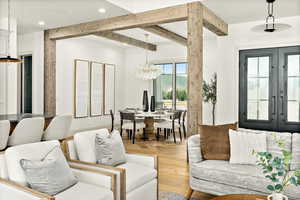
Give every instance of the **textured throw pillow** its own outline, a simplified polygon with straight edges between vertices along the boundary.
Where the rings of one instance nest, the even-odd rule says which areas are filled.
[[[98,134],[96,135],[95,142],[95,151],[97,163],[111,166],[115,166],[126,162],[126,155],[125,150],[122,139],[118,131],[113,131],[110,135],[106,136]]]
[[[201,151],[203,159],[208,160],[229,160],[230,158],[230,152],[229,133],[229,129],[235,129],[237,128],[237,124],[229,124],[225,125],[212,126],[206,125],[200,125],[200,141]]]
[[[21,159],[20,164],[25,173],[26,180],[31,188],[40,192],[53,196],[59,193],[76,184],[77,181],[72,172],[59,146],[54,147],[42,160],[33,160]]]
[[[256,152],[266,152],[267,150],[267,139],[266,134],[262,133],[263,134],[248,133],[237,131],[231,130],[229,131],[230,143],[230,163],[233,164],[246,164],[255,165],[256,163],[256,157],[257,156],[253,155],[253,151]]]

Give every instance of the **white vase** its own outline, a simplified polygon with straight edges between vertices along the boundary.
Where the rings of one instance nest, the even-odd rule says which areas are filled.
[[[288,200],[288,197],[284,195],[281,193],[274,193],[270,195],[266,198],[269,200]]]

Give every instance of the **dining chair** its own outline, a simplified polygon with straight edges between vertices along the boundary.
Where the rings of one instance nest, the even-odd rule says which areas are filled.
[[[63,115],[61,116],[57,116],[53,118],[49,125],[44,132],[43,136],[43,140],[45,141],[52,140],[60,140],[68,136],[73,118],[72,115]]]
[[[163,128],[164,132],[164,134],[165,140],[170,132],[171,133],[173,134],[174,142],[175,144],[176,142],[176,128],[179,132],[181,142],[182,141],[181,126],[181,119],[182,111],[180,110],[176,110],[178,111],[174,111],[173,115],[171,116],[171,120],[167,120],[163,122],[159,123],[155,123],[154,126],[157,130],[157,134],[156,136],[157,140],[159,140],[160,132]]]
[[[110,110],[111,122],[111,133],[114,129],[114,114],[112,110]]]
[[[22,144],[38,142],[41,141],[43,133],[44,125],[44,118],[40,117],[35,117],[37,118],[30,118],[22,119],[17,125],[8,140],[8,146],[13,146]]]
[[[10,130],[10,121],[6,120],[2,120],[4,121],[0,121],[0,150],[2,150],[6,148],[7,146]]]
[[[182,127],[184,135],[185,140],[187,136],[186,132],[187,134],[186,125],[185,124],[186,120],[187,110],[186,110],[184,111],[183,111],[181,124],[180,124]]]
[[[127,132],[130,140],[131,138],[134,145],[135,141],[136,131],[138,131],[141,129],[143,129],[143,133],[145,136],[145,124],[142,122],[137,122],[136,120],[135,113],[133,112],[126,112],[120,111],[121,123],[120,131],[121,137],[124,128]]]

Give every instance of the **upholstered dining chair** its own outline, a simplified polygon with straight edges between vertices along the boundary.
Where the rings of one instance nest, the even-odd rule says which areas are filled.
[[[70,169],[77,179],[78,182],[74,185],[53,196],[41,192],[30,188],[24,171],[20,163],[20,159],[35,160],[40,160],[53,149],[58,146],[57,156],[64,158],[63,152],[61,150],[59,141],[54,140],[50,141],[20,145],[8,148],[5,152],[0,154],[0,199],[15,200],[88,200],[116,200],[116,175],[106,171],[102,171],[100,168],[96,169],[92,169],[82,166],[75,166],[69,163]]]
[[[6,148],[7,146],[10,130],[10,122],[7,120],[2,120],[4,121],[0,121],[0,151]]]
[[[137,122],[137,120],[134,112],[126,112],[120,111],[120,113],[121,124],[120,131],[122,137],[123,129],[127,131],[129,138],[132,139],[132,142],[134,145],[135,141],[136,132],[142,129],[143,129],[143,134],[145,134],[145,126],[144,122]]]
[[[45,141],[50,140],[59,140],[64,138],[68,136],[73,118],[72,115],[64,115],[60,116],[57,116],[53,118],[49,125],[44,132],[43,136],[43,140]]]
[[[186,120],[187,110],[186,110],[184,111],[183,112],[181,122],[180,124],[183,130],[185,140],[187,136],[186,132],[187,134],[186,126],[185,122],[186,124]]]
[[[43,133],[44,125],[44,118],[38,117],[34,118],[30,118],[22,119],[17,125],[10,136],[9,135],[8,146],[13,146],[23,144],[32,143],[41,141]]]
[[[108,129],[101,129],[97,130],[94,130],[76,133],[73,137],[68,138],[63,141],[63,148],[65,152],[66,157],[71,165],[88,167],[92,169],[99,169],[107,171],[116,174],[117,178],[117,191],[121,191],[117,195],[117,200],[158,200],[158,159],[156,155],[153,156],[147,155],[134,154],[126,153],[126,163],[118,165],[114,167],[100,164],[96,164],[95,147],[95,138],[97,134],[109,135]],[[117,130],[113,130],[117,132]]]
[[[179,110],[176,110],[171,117],[171,120],[167,120],[162,122],[156,123],[155,122],[154,126],[157,130],[157,134],[156,137],[158,141],[160,136],[160,131],[163,130],[164,130],[164,135],[166,139],[168,132],[173,133],[174,143],[176,143],[176,130],[180,131],[179,132],[181,142],[182,141],[181,126],[181,116],[183,111]]]

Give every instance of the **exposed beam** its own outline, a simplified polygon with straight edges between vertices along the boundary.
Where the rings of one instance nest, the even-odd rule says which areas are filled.
[[[205,6],[201,5],[203,6],[203,18],[204,22],[203,22],[205,27],[211,31],[219,36],[224,36],[228,35],[228,24],[227,24],[220,18],[209,9]]]
[[[203,11],[203,6],[196,2],[188,4],[188,14],[189,12],[188,21],[188,74],[188,121],[187,119],[188,124],[187,129],[189,135],[199,134],[198,130],[198,126],[202,124],[202,112],[203,114],[202,105],[202,95],[203,73],[203,28],[204,22],[202,13]]]
[[[186,46],[187,46],[187,38],[184,37],[180,35],[170,31],[160,26],[156,25],[148,27],[145,27],[141,28],[148,32],[159,35],[160,36],[168,39],[183,45]]]
[[[74,25],[62,27],[60,28],[50,29],[50,38],[56,40],[88,35],[106,31],[112,31],[126,29],[135,28],[143,26],[148,26],[178,21],[182,21],[187,19],[187,5],[181,5],[153,10],[140,13],[136,14],[129,14],[124,16],[120,16],[101,20]]]
[[[157,46],[154,44],[149,43],[139,40],[117,33],[111,32],[100,32],[102,33],[98,33],[94,34],[94,35],[106,38],[112,40],[116,41],[141,48],[147,49],[148,50],[155,51],[157,50]]]

